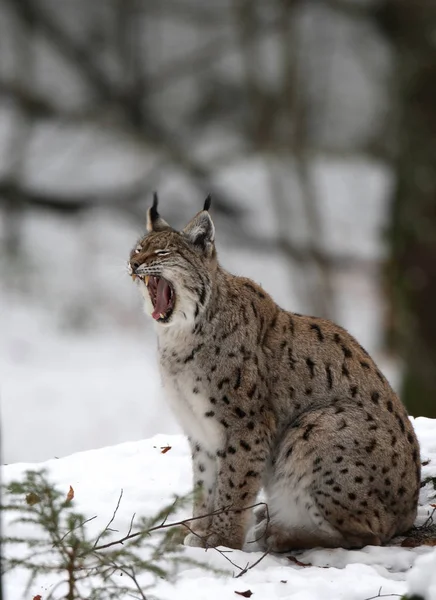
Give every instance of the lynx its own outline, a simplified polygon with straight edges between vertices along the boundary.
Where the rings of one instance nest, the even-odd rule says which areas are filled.
[[[319,546],[352,548],[383,544],[411,527],[416,516],[420,479],[419,445],[405,409],[370,356],[346,330],[327,320],[281,310],[262,288],[248,278],[234,276],[219,266],[215,244],[215,229],[209,213],[211,199],[181,232],[174,230],[158,215],[156,194],[148,212],[147,233],[130,253],[129,269],[143,296],[146,311],[155,319],[161,375],[168,400],[190,442],[195,487],[201,491],[194,499],[193,516],[210,515],[196,521],[185,540],[186,545],[243,547],[251,515],[246,508],[252,506],[263,486],[268,509],[258,512],[254,533],[267,549],[276,552]]]

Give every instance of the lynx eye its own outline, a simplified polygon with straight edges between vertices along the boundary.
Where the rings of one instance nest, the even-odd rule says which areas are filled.
[[[156,250],[155,253],[158,256],[165,256],[169,254],[170,254],[170,252],[166,250]]]

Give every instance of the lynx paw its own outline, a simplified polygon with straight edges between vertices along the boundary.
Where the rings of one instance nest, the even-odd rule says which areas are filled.
[[[211,533],[207,533],[203,531],[192,531],[185,537],[184,544],[185,546],[206,548],[215,547],[222,545],[225,545],[221,540],[217,534]]]
[[[255,520],[256,526],[267,519],[267,505],[265,504],[261,504],[253,509]]]
[[[256,514],[256,523],[251,530],[250,535],[250,541],[255,542],[264,549],[266,549],[266,544],[268,524],[268,519],[266,515],[266,510],[263,518],[260,518],[260,515]]]
[[[196,533],[191,532],[185,537],[184,541],[184,545],[186,546],[193,547],[200,547],[204,548],[205,547],[205,543],[204,541],[206,537],[206,534]]]
[[[270,523],[266,515],[263,520],[259,520],[257,524],[253,527],[251,537],[252,541],[257,543],[262,550],[277,553],[283,552],[289,549],[289,536],[278,527]]]
[[[223,546],[236,549],[242,549],[243,545],[243,542],[233,538],[225,538],[216,533],[208,533],[197,531],[199,532],[192,532],[185,537],[184,545],[193,547],[212,548]]]

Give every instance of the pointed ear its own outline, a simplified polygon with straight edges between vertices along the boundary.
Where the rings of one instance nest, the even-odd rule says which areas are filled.
[[[210,256],[213,251],[215,236],[215,228],[208,211],[210,204],[209,196],[205,203],[205,209],[197,214],[186,227],[182,230],[182,234],[187,238],[189,242]]]
[[[160,216],[157,209],[158,203],[158,196],[156,192],[154,192],[153,199],[153,203],[152,207],[148,210],[147,221],[147,232],[158,231],[162,231],[167,229],[171,229],[168,223],[163,219]]]

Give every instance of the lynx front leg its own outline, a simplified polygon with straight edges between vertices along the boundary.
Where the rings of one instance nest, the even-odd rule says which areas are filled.
[[[243,434],[246,432],[236,432],[229,439],[224,451],[219,453],[217,484],[214,509],[217,513],[212,519],[210,529],[211,533],[206,542],[210,546],[222,545],[233,548],[241,549],[244,543],[247,528],[250,517],[250,511],[245,508],[253,505],[261,488],[262,476],[267,456],[267,442],[259,438],[255,439]]]
[[[190,439],[193,470],[194,498],[193,505],[193,516],[194,518],[204,515],[210,515],[214,509],[214,502],[216,482],[217,458],[207,451],[199,444]],[[190,527],[192,530],[186,537],[184,541],[185,545],[194,546],[204,546],[204,539],[207,537],[211,522],[211,516],[191,522]]]
[[[193,515],[195,517],[209,514],[213,511],[216,480],[217,461],[216,457],[196,443],[191,443],[192,460],[193,464],[194,502]],[[198,522],[203,523],[203,520]]]

